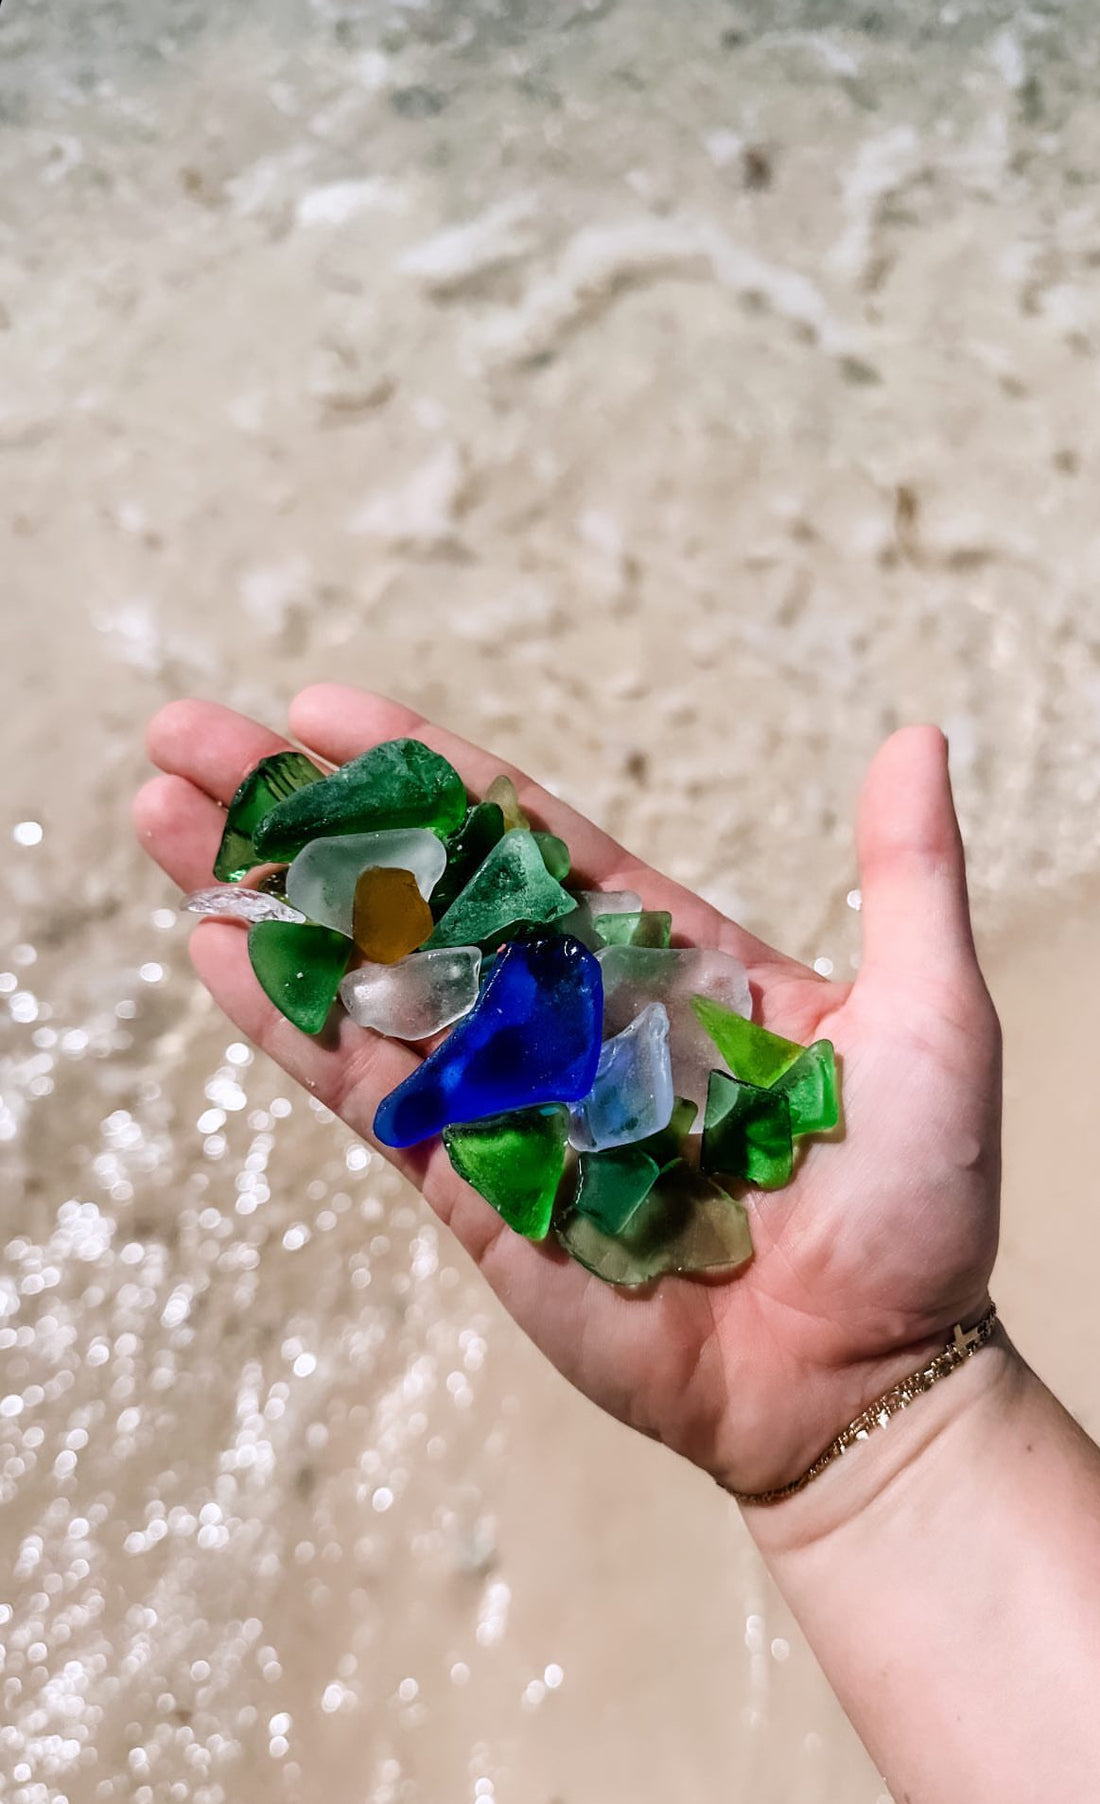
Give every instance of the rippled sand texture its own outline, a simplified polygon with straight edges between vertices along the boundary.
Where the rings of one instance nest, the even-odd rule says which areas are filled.
[[[1081,1069],[1091,1054],[1080,1002],[1094,984],[1100,721],[1097,357],[1100,135],[1091,8],[949,7],[926,30],[872,6],[821,33],[816,5],[515,4],[141,6],[6,4],[0,28],[0,545],[3,711],[4,1274],[0,1281],[1,1780],[17,1804],[332,1799],[337,1804],[876,1803],[884,1794],[722,1500],[706,1481],[603,1421],[539,1364],[408,1190],[222,1026],[190,978],[168,887],[130,845],[127,797],[142,774],[141,721],[161,700],[197,688],[278,722],[301,681],[331,675],[380,686],[515,758],[659,864],[793,950],[848,972],[858,941],[849,817],[864,760],[895,721],[931,716],[949,727],[979,917],[992,948],[1009,1030],[1009,1198],[1000,1300],[1022,1345],[1094,1427],[1100,1420]]]

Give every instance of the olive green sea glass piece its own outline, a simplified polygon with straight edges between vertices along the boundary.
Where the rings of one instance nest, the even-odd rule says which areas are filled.
[[[561,882],[567,878],[571,869],[571,857],[568,846],[564,840],[552,833],[535,830],[533,835],[542,855],[545,866],[552,877]]]
[[[773,1085],[772,1089],[785,1095],[790,1108],[791,1130],[794,1136],[827,1132],[837,1125],[839,1118],[839,1099],[834,1048],[829,1040],[820,1040],[811,1044],[800,1057]]]
[[[434,918],[438,921],[465,887],[493,848],[504,837],[505,828],[502,810],[496,802],[480,802],[471,808],[464,822],[446,841],[447,866],[432,891],[430,900]]]
[[[531,831],[517,828],[504,835],[439,922],[425,947],[490,944],[519,924],[546,924],[575,909],[575,899],[550,875]]]
[[[265,859],[293,858],[306,843],[317,837],[415,827],[432,829],[442,837],[454,831],[466,817],[467,801],[462,779],[446,759],[418,740],[398,739],[379,744],[305,790],[288,797],[267,814],[257,830],[256,847]]]
[[[672,917],[668,911],[643,911],[595,916],[594,925],[604,945],[628,945],[662,949],[670,948]]]
[[[633,1211],[619,1235],[611,1236],[590,1216],[572,1208],[555,1226],[556,1237],[573,1257],[601,1280],[627,1287],[640,1287],[667,1273],[732,1272],[752,1257],[752,1240],[745,1208],[702,1172],[682,1167],[658,1178],[647,1198]]]
[[[690,1134],[699,1111],[693,1100],[677,1096],[674,1103],[673,1112],[667,1127],[636,1143],[637,1148],[643,1151],[656,1161],[662,1173],[671,1169],[684,1157],[684,1142]]]
[[[604,1233],[614,1236],[621,1234],[653,1188],[661,1172],[657,1161],[637,1145],[628,1145],[601,1152],[581,1155],[579,1162],[579,1182],[573,1206],[597,1225]]]
[[[778,1091],[761,1088],[716,1070],[710,1074],[700,1162],[703,1170],[738,1178],[764,1189],[776,1189],[788,1183],[794,1167],[790,1109],[787,1097]]]
[[[326,927],[265,921],[250,928],[247,947],[255,975],[270,1000],[300,1031],[315,1035],[323,1030],[354,947],[348,938]]]
[[[564,1168],[569,1117],[567,1109],[553,1106],[497,1116],[472,1125],[444,1128],[443,1138],[454,1169],[491,1204],[514,1231],[536,1242],[546,1238]]]
[[[766,1088],[772,1084],[800,1058],[805,1050],[802,1046],[773,1034],[711,998],[696,994],[691,1000],[691,1006],[699,1022],[716,1046],[732,1072],[747,1083]]]
[[[287,750],[264,759],[242,780],[229,805],[221,842],[213,868],[214,875],[222,882],[238,881],[257,865],[266,861],[267,855],[258,853],[253,837],[260,824],[273,809],[296,792],[323,780],[324,774],[306,755]]]
[[[503,773],[493,780],[486,792],[485,800],[500,806],[503,814],[506,831],[530,828],[530,822],[522,808],[516,787],[512,779]]]

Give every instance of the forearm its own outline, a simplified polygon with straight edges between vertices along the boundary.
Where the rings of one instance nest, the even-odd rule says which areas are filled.
[[[747,1508],[746,1521],[852,1721],[901,1804],[1047,1804],[1055,1798],[1085,1799],[1100,1788],[1100,1452],[1001,1336],[791,1500],[771,1508]]]

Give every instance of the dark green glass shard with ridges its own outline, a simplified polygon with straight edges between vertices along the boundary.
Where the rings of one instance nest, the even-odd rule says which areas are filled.
[[[637,1146],[629,1145],[602,1152],[581,1155],[579,1162],[579,1180],[573,1206],[611,1237],[621,1234],[653,1188],[660,1174],[660,1168],[656,1160]]]
[[[351,940],[327,927],[278,922],[263,922],[249,929],[248,948],[253,970],[266,995],[293,1024],[306,1034],[318,1034],[324,1028],[343,976],[355,948]]]
[[[381,743],[318,782],[280,802],[263,820],[256,833],[256,848],[266,860],[292,859],[305,844],[317,837],[412,827],[427,828],[444,837],[455,831],[466,817],[467,799],[462,779],[446,759],[418,740],[402,739]]]
[[[470,1125],[444,1128],[442,1136],[455,1171],[496,1209],[510,1228],[529,1239],[539,1241],[547,1236],[565,1163],[569,1118],[566,1108],[552,1107],[518,1111]]]
[[[801,1045],[784,1039],[747,1020],[719,1002],[703,996],[693,996],[690,1004],[701,1025],[713,1041],[732,1072],[747,1083],[767,1088],[800,1058],[804,1050]]]
[[[742,1179],[765,1190],[778,1188],[790,1181],[793,1165],[790,1106],[785,1094],[751,1084],[716,1070],[710,1073],[700,1162],[703,1170]]]
[[[471,808],[464,822],[446,841],[447,865],[431,894],[430,903],[434,919],[438,921],[465,887],[493,848],[504,837],[505,827],[503,812],[496,802],[479,802]]]
[[[828,1132],[837,1126],[839,1119],[839,1091],[834,1047],[828,1040],[820,1040],[811,1044],[802,1055],[772,1086],[773,1090],[786,1095],[790,1109],[792,1134],[796,1137],[803,1135]]]
[[[546,924],[574,910],[576,900],[549,874],[532,832],[519,828],[505,833],[439,922],[425,947],[494,944],[516,927]]]
[[[629,945],[655,949],[668,949],[671,942],[672,916],[668,911],[646,911],[595,915],[594,926],[604,945]]]
[[[753,1250],[747,1215],[742,1204],[729,1196],[708,1176],[681,1166],[675,1172],[659,1177],[649,1195],[631,1215],[619,1235],[608,1234],[589,1216],[571,1208],[555,1225],[556,1236],[571,1256],[602,1280],[629,1288],[644,1285],[665,1274],[732,1271],[750,1259]]]
[[[237,882],[257,865],[267,860],[255,849],[254,836],[259,825],[274,808],[296,792],[323,779],[324,773],[304,754],[286,750],[263,759],[239,786],[229,806],[221,842],[213,868],[214,874],[221,882]]]
[[[552,877],[561,882],[567,878],[571,869],[571,856],[566,842],[558,836],[545,831],[533,830],[533,836],[539,847],[546,868]]]

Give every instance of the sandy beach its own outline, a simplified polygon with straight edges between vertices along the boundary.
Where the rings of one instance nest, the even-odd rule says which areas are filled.
[[[1086,8],[944,7],[937,19],[796,4],[315,4],[143,7],[89,0],[74,20],[9,0],[0,19],[0,671],[5,853],[0,881],[0,1643],[0,1790],[17,1804],[314,1804],[839,1804],[889,1804],[729,1504],[707,1480],[605,1420],[542,1365],[411,1191],[222,1023],[191,976],[173,892],[131,841],[128,798],[144,776],[143,721],[167,698],[199,692],[281,725],[295,689],[328,676],[384,690],[517,762],[646,857],[788,951],[850,976],[860,944],[851,816],[864,764],[895,723],[932,718],[948,730],[981,947],[1006,1030],[1006,1221],[993,1292],[1015,1342],[1093,1433],[1100,1432],[1087,1000],[1100,982],[1100,539],[1097,535],[1100,167],[1095,31]]]

